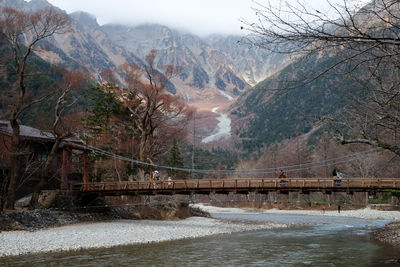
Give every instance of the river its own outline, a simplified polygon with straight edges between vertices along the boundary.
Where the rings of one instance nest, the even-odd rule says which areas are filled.
[[[218,122],[217,127],[214,129],[213,134],[202,139],[202,143],[207,143],[215,141],[226,138],[230,138],[231,134],[231,120],[227,114],[219,113],[217,112],[218,108],[219,107],[216,107],[212,109],[213,114],[214,113],[219,114],[217,118]]]
[[[264,222],[293,223],[297,225],[290,228],[244,232],[206,237],[140,245],[134,245],[100,249],[94,249],[70,252],[50,253],[43,253],[24,256],[0,258],[0,263],[6,266],[73,266],[77,265],[86,266],[212,266],[316,266],[395,266],[400,258],[400,249],[374,241],[371,237],[372,231],[388,222],[387,220],[378,220],[341,217],[271,214],[267,214],[254,211],[243,213],[213,213],[212,217],[226,220],[253,223]]]

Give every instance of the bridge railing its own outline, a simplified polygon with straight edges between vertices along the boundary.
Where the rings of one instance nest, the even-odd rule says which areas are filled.
[[[107,191],[152,190],[187,190],[216,189],[280,189],[284,188],[311,189],[323,189],[343,187],[355,189],[381,188],[394,189],[400,189],[400,179],[396,178],[346,178],[342,179],[322,178],[287,178],[283,179],[271,178],[263,179],[224,179],[208,180],[204,179],[188,180],[156,181],[129,181],[115,182],[93,183],[83,184],[80,189],[82,191]]]

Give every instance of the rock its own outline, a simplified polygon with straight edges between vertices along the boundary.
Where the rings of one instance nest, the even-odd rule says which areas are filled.
[[[12,229],[16,231],[21,230],[22,230],[22,227],[18,221],[15,221],[12,225]]]

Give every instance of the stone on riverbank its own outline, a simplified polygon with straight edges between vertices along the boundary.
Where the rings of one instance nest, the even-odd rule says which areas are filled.
[[[382,228],[376,231],[374,234],[376,238],[377,239],[382,242],[389,243],[393,245],[395,245],[400,246],[400,222],[394,222],[386,225]]]

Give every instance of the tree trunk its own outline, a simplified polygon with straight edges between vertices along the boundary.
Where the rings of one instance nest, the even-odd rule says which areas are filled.
[[[62,139],[57,138],[46,161],[41,177],[39,183],[35,186],[30,203],[29,209],[33,209],[38,207],[38,200],[42,187],[47,183],[51,166],[54,159],[57,155],[57,151],[60,143]]]
[[[147,139],[145,133],[142,133],[141,140],[140,139],[139,154],[139,161],[144,162],[145,162],[145,151]],[[139,180],[144,181],[145,179],[145,171],[144,166],[140,166],[138,176],[139,176]]]
[[[12,128],[11,154],[11,170],[9,179],[8,183],[7,198],[5,205],[6,209],[14,209],[15,195],[15,189],[16,185],[20,172],[20,157],[21,159],[20,152],[20,128],[19,124],[16,119],[10,119],[10,124]]]

